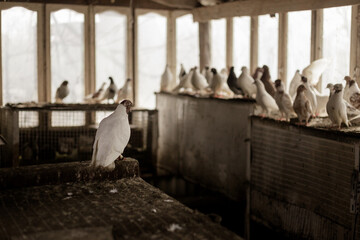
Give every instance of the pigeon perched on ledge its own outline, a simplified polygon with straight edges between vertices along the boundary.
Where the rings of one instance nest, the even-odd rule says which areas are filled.
[[[62,82],[62,83],[57,89],[55,97],[55,102],[58,103],[62,103],[64,98],[68,96],[70,91],[68,85],[68,81],[66,80]]]
[[[119,158],[122,159],[122,154],[129,141],[130,137],[130,127],[128,118],[128,114],[131,110],[132,102],[128,100],[123,100],[117,107],[115,111],[110,115],[101,121],[97,130],[93,147],[93,153],[92,157],[91,166],[97,167],[101,166],[112,171],[115,167],[115,160]]]
[[[342,84],[335,84],[334,87],[334,92],[332,93],[326,106],[326,109],[329,117],[332,122],[332,123],[337,125],[340,130],[341,127],[341,123],[344,123],[347,127],[351,126],[351,124],[347,116],[347,108],[345,102],[343,98],[343,88]]]
[[[300,124],[302,124],[304,120],[305,121],[305,125],[307,125],[312,113],[312,109],[311,104],[309,100],[306,96],[305,92],[308,91],[306,87],[304,85],[300,85],[297,89],[297,94],[294,101],[293,106],[293,108],[298,117],[299,123]]]
[[[103,100],[107,100],[109,104],[109,100],[113,100],[114,102],[114,98],[117,91],[117,87],[112,77],[109,77],[110,83],[109,87],[106,90],[102,99]]]

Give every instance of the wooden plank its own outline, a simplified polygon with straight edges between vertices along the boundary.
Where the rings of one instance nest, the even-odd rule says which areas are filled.
[[[323,9],[318,9],[320,10],[313,10],[312,12],[311,27],[311,62],[316,60],[322,58],[323,54]],[[322,79],[320,76],[320,79],[316,87],[318,91],[321,91],[322,87]]]
[[[45,40],[45,52],[46,58],[45,56],[46,68],[46,76],[44,84],[45,95],[44,98],[45,102],[51,102],[51,66],[50,39],[50,10],[48,6],[46,6],[45,23],[45,35],[46,33]]]
[[[280,14],[279,15],[279,35],[278,40],[279,38],[278,45],[278,78],[282,80],[286,88],[287,84],[287,56],[288,36],[288,13],[282,13]]]
[[[255,17],[251,17],[251,24],[250,47],[250,73],[254,73],[256,68],[258,67],[258,18],[256,15]]]
[[[0,106],[4,105],[3,104],[3,87],[2,80],[3,82],[2,75],[2,57],[0,57]],[[2,40],[1,33],[0,36],[0,56],[2,56]],[[2,32],[2,18],[0,13],[0,33]],[[1,162],[0,165],[1,167]]]
[[[211,23],[209,22],[202,22],[200,23],[199,24],[199,41],[200,61],[200,70],[204,68],[206,66],[211,66],[211,34]]]
[[[355,5],[353,7],[352,5],[352,10],[351,31],[351,39],[350,60],[350,71],[349,71],[352,76],[356,78],[357,82],[360,83],[360,5]]]
[[[175,17],[173,12],[169,12],[168,14],[167,21],[167,63],[169,66],[173,76],[175,79],[176,73],[176,63],[177,65],[176,58],[176,17]],[[175,84],[170,88],[175,88]]]
[[[212,19],[217,19],[229,17],[240,16],[254,16],[273,13],[281,13],[293,11],[312,10],[331,7],[335,7],[358,4],[360,0],[298,0],[294,1],[284,0],[244,0],[242,1],[233,1],[220,4],[216,6],[196,8],[192,10],[194,21],[202,22],[211,20]]]
[[[47,89],[46,86],[46,69],[47,65],[46,58],[46,22],[45,24],[46,16],[46,8],[44,4],[42,4],[41,7],[40,11],[38,11],[37,19],[38,21],[37,37],[38,37],[37,41],[38,47],[37,45],[38,63],[38,83],[37,81],[38,87],[37,85],[38,93],[38,101],[41,102],[46,102]]]
[[[233,66],[233,28],[233,18],[227,18],[226,21],[226,66],[228,69],[232,66]]]
[[[137,37],[137,32],[136,32],[138,27],[137,24],[137,17],[135,12],[135,8],[137,0],[130,0],[130,14],[131,34],[130,39],[131,37],[131,56],[132,76],[133,82],[132,80],[133,100],[133,104],[136,108],[138,105],[138,93],[137,95],[138,89],[138,83],[137,74],[138,68],[137,70],[138,65],[138,61],[137,56],[138,52],[137,51],[138,42]]]

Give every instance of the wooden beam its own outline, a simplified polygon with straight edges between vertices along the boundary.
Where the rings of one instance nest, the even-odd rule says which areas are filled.
[[[131,37],[131,60],[132,72],[132,76],[133,82],[132,80],[133,87],[132,85],[133,95],[133,104],[136,108],[138,105],[138,93],[137,95],[138,89],[137,68],[137,39],[137,33],[136,35],[137,27],[137,17],[135,12],[135,8],[137,0],[130,0],[130,16],[131,34],[130,39]]]
[[[90,5],[87,10],[86,14],[84,14],[84,66],[84,95],[83,97],[94,92],[94,89],[91,89],[91,79],[90,67],[91,61],[90,57],[91,47],[91,40],[92,36],[91,27],[91,23],[89,22],[93,21],[94,16],[93,6]]]
[[[51,56],[50,47],[51,49],[50,42],[50,13],[51,15],[50,8],[49,10],[47,6],[46,8],[45,21],[45,56],[46,66],[46,77],[44,83],[45,83],[44,86],[45,93],[44,100],[47,102],[51,102]]]
[[[233,18],[227,18],[226,21],[226,66],[228,69],[232,66],[233,66],[233,28]]]
[[[337,7],[341,6],[358,4],[360,0],[298,0],[294,1],[284,0],[245,0],[241,1],[233,1],[220,4],[215,6],[207,7],[202,7],[193,9],[192,12],[194,17],[194,21],[202,22],[211,20],[212,19],[217,19],[238,16],[253,16],[274,13],[281,13],[293,11],[310,10],[332,7]]]
[[[88,30],[88,35],[86,35],[90,37],[84,37],[88,39],[87,43],[88,45],[88,54],[87,54],[85,59],[88,59],[88,68],[86,72],[88,72],[88,77],[85,77],[85,96],[94,92],[95,92],[96,88],[96,59],[95,38],[95,12],[94,7],[93,5],[89,5],[88,10],[88,21],[86,21]]]
[[[311,27],[311,62],[316,60],[322,58],[323,54],[323,9],[318,9],[320,10],[313,10],[312,12]],[[317,91],[321,91],[322,89],[322,78],[321,76],[316,86]]]
[[[250,46],[250,72],[251,74],[255,72],[255,70],[258,66],[258,21],[259,23],[258,18],[256,15],[255,17],[251,17],[251,23]]]
[[[211,23],[209,22],[202,22],[200,23],[199,24],[199,41],[200,61],[200,71],[206,66],[211,66]]]
[[[161,0],[151,0],[151,1],[162,5],[167,7],[181,9],[192,9],[198,5],[198,4],[197,0]]]
[[[313,10],[312,12],[311,27],[311,62],[316,60],[320,58],[322,58],[323,44],[323,10],[321,9],[319,10]]]
[[[288,14],[286,13],[283,13],[279,14],[279,33],[278,37],[279,41],[278,42],[278,78],[282,80],[286,89],[287,83],[287,56],[288,36]]]
[[[351,31],[351,39],[350,60],[350,67],[349,71],[352,77],[354,77],[358,83],[359,85],[360,81],[360,5],[356,5],[352,6],[352,10]]]
[[[47,89],[46,84],[46,69],[47,65],[46,58],[46,22],[45,24],[46,16],[46,9],[45,4],[41,4],[41,9],[38,13],[37,20],[38,20],[37,27],[38,25],[37,34],[38,39],[37,41],[38,47],[37,45],[38,63],[38,69],[37,67],[38,73],[38,82],[37,80],[38,88],[37,86],[38,92],[38,102],[46,102],[46,94],[47,96],[46,89]]]
[[[2,75],[2,38],[1,34],[2,30],[2,23],[1,10],[0,13],[0,106],[4,105],[3,104],[3,83],[2,85],[3,80]]]
[[[167,63],[169,66],[172,73],[174,79],[176,79],[176,30],[176,17],[175,17],[173,12],[169,11],[167,19]],[[171,86],[172,89],[176,87],[177,86]],[[173,81],[174,85],[175,85],[176,81]]]
[[[76,5],[86,5],[103,6],[126,7],[130,7],[130,0],[6,0],[7,3],[32,3],[53,4]],[[167,5],[158,3],[156,1],[167,2],[163,0],[156,0],[152,1],[146,0],[137,0],[136,4],[133,6],[137,9],[141,9],[164,10],[189,10],[189,7],[185,4],[181,4],[185,6],[180,7],[180,5],[171,7],[168,3]],[[187,2],[190,1],[196,1],[194,0],[183,0]]]

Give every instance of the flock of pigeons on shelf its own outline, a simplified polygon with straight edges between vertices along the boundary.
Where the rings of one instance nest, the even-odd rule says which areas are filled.
[[[279,79],[272,81],[268,66],[265,65],[261,68],[257,68],[252,76],[247,67],[241,67],[241,73],[238,78],[234,71],[234,67],[230,68],[228,73],[226,69],[222,69],[220,73],[214,68],[206,67],[200,72],[197,67],[191,68],[187,74],[182,63],[180,72],[178,76],[179,82],[176,86],[176,80],[172,75],[169,67],[167,64],[164,72],[161,77],[161,81],[160,92],[182,93],[194,95],[207,96],[223,98],[252,98],[256,100],[257,105],[261,107],[261,116],[269,116],[280,112],[281,116],[281,120],[289,121],[291,117],[297,117],[299,121],[298,123],[307,125],[311,118],[328,115],[334,126],[340,129],[342,123],[347,127],[351,126],[351,120],[360,119],[360,90],[356,81],[347,76],[343,79],[346,81],[345,89],[341,83],[327,85],[330,91],[330,95],[324,95],[318,92],[315,87],[328,64],[328,60],[324,59],[320,59],[313,62],[301,72],[297,69],[289,87],[289,92],[286,92],[283,82]]]
[[[98,90],[93,93],[86,96],[83,102],[90,103],[100,103],[106,100],[109,104],[110,99],[115,103],[120,103],[121,100],[126,99],[132,99],[132,95],[133,95],[131,79],[127,78],[122,88],[118,89],[112,77],[108,77],[110,82],[109,85],[105,90],[105,81]],[[69,86],[68,85],[68,81],[64,80],[61,84],[57,89],[55,96],[55,103],[62,103],[64,98],[68,96],[70,92]],[[116,100],[114,99],[116,95]]]

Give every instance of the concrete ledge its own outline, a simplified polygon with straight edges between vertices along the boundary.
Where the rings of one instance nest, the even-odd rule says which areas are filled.
[[[127,158],[120,161],[116,161],[116,168],[112,171],[108,171],[104,169],[100,168],[95,169],[89,166],[90,162],[89,161],[83,162],[77,162],[53,164],[47,164],[14,168],[6,168],[0,169],[0,190],[4,189],[24,187],[34,186],[59,184],[69,182],[85,182],[105,180],[115,180],[123,178],[139,177],[139,162],[135,159]]]

